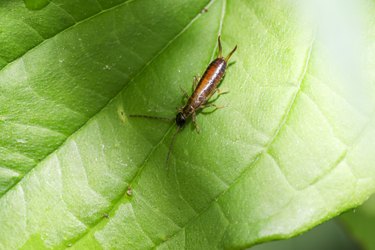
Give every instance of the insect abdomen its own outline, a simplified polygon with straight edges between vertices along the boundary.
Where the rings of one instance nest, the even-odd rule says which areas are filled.
[[[208,99],[213,93],[217,86],[223,78],[225,72],[226,66],[226,61],[222,58],[218,58],[213,61],[209,65],[206,70],[199,82],[197,87],[185,107],[185,111],[190,115],[190,113],[196,110],[208,100]]]

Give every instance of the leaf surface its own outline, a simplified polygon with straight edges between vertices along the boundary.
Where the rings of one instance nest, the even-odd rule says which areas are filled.
[[[371,74],[374,49],[371,28],[365,38],[364,79],[353,86],[354,80],[343,73],[330,50],[311,27],[302,22],[297,6],[284,1],[182,1],[63,1],[52,1],[39,11],[28,10],[21,1],[6,1],[0,5],[0,22],[4,28],[1,41],[0,101],[2,105],[0,116],[0,248],[61,248],[70,247],[78,249],[177,249],[244,248],[262,241],[293,236],[364,201],[375,189],[374,153],[375,133],[373,117],[375,85]],[[161,122],[128,117],[128,113],[173,117],[182,100],[181,87],[190,91],[193,76],[201,73],[216,54],[217,35],[221,33],[225,55],[238,43],[239,48],[232,60],[221,88],[231,90],[217,100],[217,104],[228,106],[209,115],[199,114],[197,119],[202,133],[197,135],[190,123],[178,136],[167,169],[165,160],[175,125]]]

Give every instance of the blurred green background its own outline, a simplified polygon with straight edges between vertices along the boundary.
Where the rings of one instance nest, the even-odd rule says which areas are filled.
[[[361,207],[348,211],[334,219],[322,224],[303,234],[288,240],[277,241],[260,244],[251,248],[253,250],[289,250],[293,249],[314,250],[375,250],[375,196],[373,196],[365,203]]]

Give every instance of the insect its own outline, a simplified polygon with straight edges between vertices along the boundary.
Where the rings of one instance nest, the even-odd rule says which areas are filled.
[[[227,67],[227,64],[230,58],[237,49],[237,44],[233,49],[225,58],[222,55],[222,48],[221,43],[220,36],[218,36],[218,57],[211,62],[200,79],[194,78],[193,86],[194,90],[190,97],[184,92],[185,97],[188,99],[185,105],[181,108],[179,110],[174,120],[177,127],[177,129],[173,136],[170,144],[166,162],[167,164],[177,133],[183,128],[190,117],[198,133],[199,133],[199,129],[196,120],[196,115],[199,110],[210,107],[215,107],[215,110],[223,107],[216,106],[213,102],[209,102],[209,99],[216,93],[219,95],[223,93],[219,90],[218,86],[223,78]],[[130,117],[139,117],[172,121],[172,119],[162,117],[142,115],[130,115]]]

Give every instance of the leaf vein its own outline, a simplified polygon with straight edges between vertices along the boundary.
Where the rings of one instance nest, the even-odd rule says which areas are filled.
[[[165,47],[164,47],[152,58],[149,61],[138,74],[134,76],[132,80],[129,81],[129,85],[128,83],[122,90],[126,89],[127,85],[128,87],[131,82],[133,82],[137,75],[141,74],[147,67],[167,49],[174,41],[189,29],[189,28],[202,14],[203,13],[199,12],[178,34],[167,43]],[[139,169],[132,179],[129,182],[130,187],[134,180],[135,181],[142,171],[145,165],[149,158],[152,154],[164,140],[174,126],[174,123],[167,131],[165,134],[158,143],[154,146],[141,164]],[[125,195],[127,190],[128,189],[125,189],[120,197],[117,201],[114,201],[114,206],[112,206],[108,212],[109,213],[113,211],[118,207],[121,200],[121,197]],[[88,230],[78,238],[76,239],[74,243],[72,243],[72,246],[78,242],[82,239],[88,234],[89,230]],[[103,220],[103,218],[99,218],[99,219],[90,229],[94,228],[97,225]],[[208,9],[216,0],[210,0],[206,7],[204,7]],[[118,92],[121,93],[122,91]]]
[[[90,20],[102,14],[112,10],[120,7],[124,5],[132,2],[137,0],[128,0],[104,10],[97,13],[91,16],[85,18],[73,24],[62,29],[52,36],[41,41],[37,44],[15,58],[6,64],[0,69],[0,73],[8,67],[27,54],[41,46],[44,43],[50,40],[55,38],[58,35],[66,31],[71,29],[80,24]]]
[[[263,151],[258,154],[253,161],[248,166],[231,184],[229,188],[223,191],[219,194],[209,203],[207,207],[203,209],[198,215],[190,219],[187,224],[182,228],[185,228],[191,224],[195,221],[203,214],[209,210],[224,194],[226,194],[233,185],[241,180],[247,171],[250,171],[254,165],[258,162],[262,155],[266,153],[277,137],[284,126],[291,111],[296,102],[296,97],[300,94],[302,85],[306,76],[307,71],[309,64],[315,39],[313,39],[308,49],[307,54],[301,74],[299,78],[299,84],[297,89],[294,95],[291,99],[290,103],[279,124],[273,136],[265,147]],[[180,230],[178,230],[171,235],[168,240],[173,238],[174,236],[178,234]],[[159,245],[163,244],[166,241],[160,241]]]

